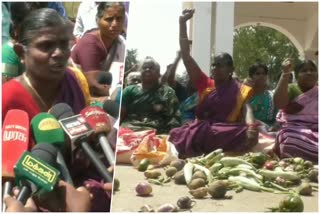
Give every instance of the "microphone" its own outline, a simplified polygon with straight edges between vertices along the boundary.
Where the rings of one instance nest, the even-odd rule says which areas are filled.
[[[103,110],[109,114],[116,119],[119,117],[119,105],[116,101],[110,100],[106,100],[103,105]]]
[[[21,187],[18,195],[17,200],[24,204],[25,204],[28,198],[33,194],[41,194],[47,192],[51,192],[54,188],[59,178],[60,174],[58,170],[54,168],[57,164],[55,160],[57,155],[57,149],[53,146],[49,144],[37,144],[32,150],[31,152],[25,151],[22,156],[17,163],[14,168],[16,179],[16,183]]]
[[[38,113],[31,121],[31,127],[34,137],[36,143],[39,144],[47,143],[52,145],[57,148],[57,156],[56,160],[59,165],[59,170],[61,173],[62,179],[74,186],[72,178],[65,162],[63,156],[61,152],[65,149],[65,141],[64,134],[63,130],[58,122],[55,117],[48,113]]]
[[[106,137],[106,136],[110,131],[112,129],[108,115],[100,108],[99,107],[95,107],[89,106],[82,110],[80,113],[86,120],[89,124],[95,131],[96,136],[100,145],[101,146],[110,165],[114,165],[115,163],[115,156],[113,151]]]
[[[112,84],[112,74],[109,72],[100,72],[97,78],[97,81],[99,84],[110,85]]]
[[[14,166],[19,159],[23,152],[28,149],[29,137],[29,119],[28,115],[25,111],[14,109],[8,111],[4,119],[2,130],[2,181],[5,181],[3,188],[3,198],[6,196],[11,194],[13,186],[14,177]],[[2,211],[5,212],[6,206],[3,202]]]
[[[64,103],[59,103],[55,105],[47,112],[53,115],[57,120],[64,118],[72,117],[74,114],[72,108],[68,105]]]
[[[90,126],[86,121],[84,117],[80,115],[74,115],[70,106],[64,103],[60,103],[52,107],[50,113],[58,119],[60,124],[64,130],[71,140],[72,144],[76,146],[76,147],[80,146],[93,164],[104,180],[108,182],[112,182],[112,176],[107,172],[106,168],[99,158],[97,158],[97,154],[93,150],[86,141],[87,141],[88,136],[92,134],[93,130]],[[56,112],[60,113],[59,115],[64,115],[72,113],[73,116],[67,117],[65,118],[61,117],[57,117]],[[69,113],[62,113],[64,111]]]

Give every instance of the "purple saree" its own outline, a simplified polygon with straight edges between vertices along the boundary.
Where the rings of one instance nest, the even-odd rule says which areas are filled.
[[[241,124],[241,110],[247,99],[251,91],[250,87],[245,86],[234,80],[223,85],[216,89],[213,87],[209,93],[198,105],[196,113],[197,117],[196,121],[186,124],[181,127],[173,129],[170,133],[169,141],[171,141],[175,146],[180,155],[184,157],[190,157],[208,153],[218,148],[222,148],[226,151],[240,151],[246,149],[245,143],[247,126],[244,122]],[[203,91],[208,91],[207,89]]]
[[[276,143],[274,149],[280,158],[293,157],[300,157],[314,162],[318,162],[318,86],[314,86],[313,88],[297,97],[294,101],[304,107],[302,110],[295,114],[291,114],[285,113],[282,109],[277,116],[277,120],[283,125],[277,136]]]

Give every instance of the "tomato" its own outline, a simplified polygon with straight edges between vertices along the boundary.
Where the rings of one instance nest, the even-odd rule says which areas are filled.
[[[270,170],[272,170],[276,167],[275,166],[274,162],[270,161],[269,161],[265,163],[263,168]]]

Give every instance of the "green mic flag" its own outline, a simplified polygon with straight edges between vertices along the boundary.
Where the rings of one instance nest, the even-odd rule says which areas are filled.
[[[52,191],[59,178],[60,172],[51,166],[47,163],[36,157],[31,153],[29,152],[24,152],[22,156],[17,163],[14,168],[16,180],[18,186],[22,186],[24,180],[28,180],[32,182],[36,186],[38,191],[41,190],[41,192],[48,192]]]
[[[54,116],[48,113],[38,113],[31,121],[31,127],[33,134],[35,140],[37,144],[42,143],[49,143],[54,145],[62,149],[64,148],[65,144],[64,132],[59,123],[55,118]]]

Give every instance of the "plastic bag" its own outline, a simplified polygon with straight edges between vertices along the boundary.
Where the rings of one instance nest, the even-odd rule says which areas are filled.
[[[154,130],[141,131],[137,132],[133,132],[127,129],[125,130],[121,130],[121,135],[119,138],[117,149],[117,163],[131,163],[136,167],[142,159],[147,158],[152,164],[157,165],[164,165],[168,164],[173,160],[178,158],[178,154],[173,145],[167,140],[168,136],[164,135],[158,136]]]

